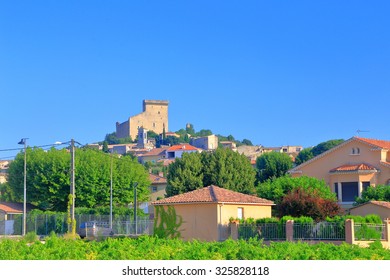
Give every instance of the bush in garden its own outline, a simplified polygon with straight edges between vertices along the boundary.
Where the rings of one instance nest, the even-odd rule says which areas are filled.
[[[340,208],[336,201],[332,199],[323,198],[315,189],[310,191],[306,189],[298,187],[299,188],[294,189],[284,196],[282,202],[278,206],[279,217],[290,215],[294,217],[307,216],[312,217],[316,221],[323,221],[327,217],[331,217],[336,215],[340,213]]]

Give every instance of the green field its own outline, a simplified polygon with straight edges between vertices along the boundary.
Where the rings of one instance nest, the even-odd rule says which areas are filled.
[[[368,248],[361,248],[355,245],[344,244],[339,246],[322,243],[315,245],[310,245],[306,243],[275,242],[267,246],[261,240],[237,241],[229,240],[222,242],[202,242],[196,241],[188,242],[177,240],[160,239],[156,237],[145,236],[137,239],[125,238],[111,238],[99,241],[71,240],[51,235],[44,240],[31,242],[31,238],[23,238],[18,240],[0,239],[0,260],[7,260],[390,260],[390,250],[383,249],[380,244],[375,242]]]

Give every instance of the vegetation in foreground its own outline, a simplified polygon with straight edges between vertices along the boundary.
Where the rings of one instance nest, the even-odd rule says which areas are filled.
[[[45,239],[43,243],[30,233],[24,239],[16,240],[4,239],[0,241],[0,260],[7,260],[390,260],[390,250],[385,250],[379,242],[373,242],[368,249],[354,245],[344,244],[339,246],[323,243],[316,245],[310,245],[306,243],[275,242],[268,246],[260,240],[238,241],[228,240],[224,242],[201,242],[197,241],[187,242],[177,239],[165,239],[148,236],[144,236],[137,239],[125,238],[110,238],[103,241],[88,241],[58,237],[53,234]]]

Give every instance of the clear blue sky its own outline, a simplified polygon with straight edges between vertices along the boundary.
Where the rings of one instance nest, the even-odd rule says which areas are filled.
[[[370,131],[359,134],[363,137],[390,140],[389,120],[390,100],[390,1],[311,1],[124,1],[45,1],[0,1],[0,90],[1,110],[0,149],[18,148],[17,142],[23,137],[28,137],[29,145],[41,145],[74,139],[84,144],[103,140],[106,134],[115,131],[115,123],[141,112],[143,99],[162,99],[170,101],[169,128],[174,131],[184,128],[188,121],[197,129],[211,129],[215,134],[232,135],[239,140],[246,138],[257,144],[268,146],[291,145],[312,146],[327,140],[353,137],[358,129]],[[10,155],[0,151],[0,158]]]

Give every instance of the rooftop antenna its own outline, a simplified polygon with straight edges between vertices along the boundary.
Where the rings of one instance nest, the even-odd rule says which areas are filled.
[[[366,133],[367,131],[367,133],[371,131],[363,130],[358,129],[356,132],[357,132],[357,136],[358,135],[363,132]]]

